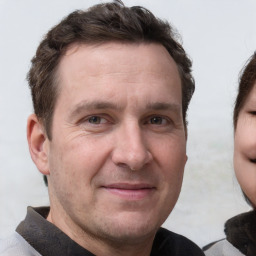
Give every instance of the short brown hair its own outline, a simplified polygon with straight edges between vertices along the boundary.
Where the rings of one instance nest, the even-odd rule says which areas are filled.
[[[51,139],[51,128],[52,118],[56,101],[58,94],[58,88],[56,80],[56,71],[61,58],[65,52],[68,46],[74,43],[96,44],[114,41],[132,43],[139,43],[143,42],[148,43],[158,43],[164,46],[177,64],[182,83],[182,106],[184,123],[186,128],[186,117],[187,109],[195,88],[194,81],[191,72],[191,62],[181,45],[177,40],[177,36],[170,24],[157,18],[148,10],[139,6],[127,7],[119,0],[113,2],[95,5],[86,11],[79,10],[72,13],[65,18],[48,32],[38,47],[36,54],[32,60],[32,65],[27,77],[31,90],[34,109],[36,115],[42,122],[45,128],[48,138]]]
[[[241,75],[239,80],[238,93],[235,101],[235,105],[233,115],[233,119],[234,131],[236,128],[239,114],[244,105],[246,100],[252,89],[256,81],[256,51],[249,59],[244,67],[241,72]]]

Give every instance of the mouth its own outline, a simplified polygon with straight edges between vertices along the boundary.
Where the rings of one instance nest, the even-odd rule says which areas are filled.
[[[130,200],[141,200],[145,198],[150,196],[155,190],[156,192],[156,187],[153,186],[149,184],[141,184],[143,183],[137,184],[122,183],[118,183],[116,184],[112,184],[102,187],[112,194],[119,197],[123,199]]]

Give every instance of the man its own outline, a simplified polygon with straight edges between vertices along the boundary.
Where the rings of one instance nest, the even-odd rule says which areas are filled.
[[[28,118],[27,135],[31,156],[39,171],[46,176],[49,190],[50,207],[29,208],[26,218],[18,227],[14,237],[3,246],[5,251],[2,255],[95,255],[102,256],[129,255],[133,256],[166,255],[203,255],[200,249],[189,240],[160,227],[172,210],[179,196],[186,159],[186,111],[194,90],[194,83],[191,73],[191,63],[181,46],[175,39],[169,24],[157,19],[147,10],[141,7],[126,8],[120,1],[97,5],[86,11],[77,11],[72,13],[59,24],[49,31],[38,48],[28,75],[28,79],[31,89],[35,113]]]

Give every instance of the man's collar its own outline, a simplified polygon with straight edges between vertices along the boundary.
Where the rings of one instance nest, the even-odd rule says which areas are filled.
[[[20,223],[16,230],[23,238],[43,256],[54,256],[58,255],[65,256],[94,256],[94,255],[79,245],[71,239],[64,233],[54,225],[46,220],[49,212],[49,207],[42,207],[36,208],[28,207],[27,211],[27,215],[24,221]]]
[[[42,207],[36,208],[28,207],[26,219],[20,223],[16,230],[31,246],[43,256],[54,256],[58,255],[65,256],[96,256],[75,242],[53,224],[46,220],[50,209],[49,207]],[[173,255],[184,256],[189,254],[195,256],[204,255],[202,251],[193,243],[184,237],[160,227],[155,237],[151,253],[150,256],[166,256]]]

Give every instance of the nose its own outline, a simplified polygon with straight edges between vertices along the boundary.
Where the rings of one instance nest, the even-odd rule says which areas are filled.
[[[152,161],[153,157],[148,147],[146,138],[143,136],[143,132],[138,124],[130,124],[121,126],[115,139],[116,143],[112,153],[112,161],[118,166],[131,169],[132,170],[141,170],[144,166],[148,164]]]

